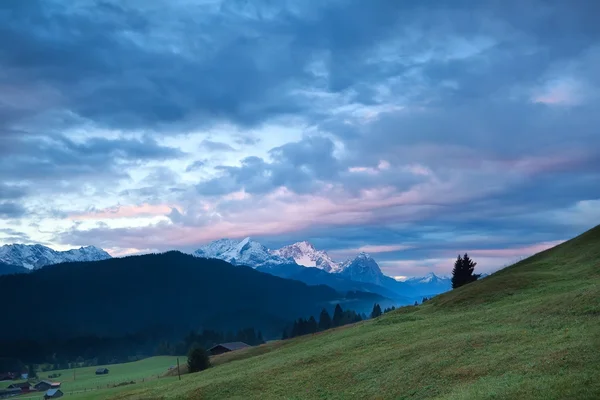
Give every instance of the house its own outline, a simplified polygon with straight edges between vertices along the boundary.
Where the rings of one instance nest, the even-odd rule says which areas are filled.
[[[61,383],[57,382],[52,382],[43,380],[43,381],[38,382],[34,387],[36,390],[41,391],[46,391],[52,389],[56,389],[60,388]]]
[[[108,374],[109,372],[109,370],[107,368],[103,367],[102,368],[98,368],[95,373],[97,375],[101,375]]]
[[[8,389],[18,389],[22,391],[20,392],[27,392],[31,391],[32,387],[31,383],[29,382],[23,382],[19,383],[14,383],[8,386]]]
[[[49,389],[44,396],[44,398],[45,400],[50,399],[55,399],[63,396],[65,394],[59,389]]]
[[[218,344],[214,346],[208,350],[209,354],[214,356],[215,355],[223,354],[224,353],[241,349],[251,347],[251,346],[245,343],[241,342],[232,342],[230,343],[226,343]]]

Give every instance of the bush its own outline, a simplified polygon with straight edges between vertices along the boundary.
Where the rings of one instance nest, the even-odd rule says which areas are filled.
[[[207,353],[203,348],[199,347],[192,347],[188,355],[188,368],[190,373],[198,372],[206,369],[210,367],[210,362],[209,357]]]

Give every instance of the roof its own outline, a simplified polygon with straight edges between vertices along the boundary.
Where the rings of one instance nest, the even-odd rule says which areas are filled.
[[[10,389],[12,387],[17,388],[26,388],[31,386],[31,383],[29,382],[23,382],[19,383],[14,383],[9,386]]]
[[[58,392],[61,390],[59,389],[51,389],[46,392],[46,396],[53,396]]]
[[[60,382],[53,382],[45,380],[41,380],[43,381],[38,382],[35,386],[42,384],[42,383],[47,384],[51,386],[60,386]]]
[[[100,367],[102,368],[98,368],[97,367],[96,372],[104,371],[108,371],[108,368],[104,367]]]
[[[209,349],[209,351],[218,347],[223,347],[231,351],[238,350],[244,348],[251,347],[251,346],[243,342],[231,342],[229,343],[224,343],[218,344]]]

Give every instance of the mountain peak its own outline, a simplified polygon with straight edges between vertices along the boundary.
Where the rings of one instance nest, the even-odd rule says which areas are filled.
[[[307,267],[315,267],[323,270],[327,272],[339,272],[340,265],[331,259],[329,255],[324,251],[317,250],[312,244],[307,241],[301,241],[288,246],[283,247],[277,250],[272,251],[273,254],[289,259],[293,259],[297,264]]]
[[[199,248],[194,253],[194,255],[207,258],[214,258],[221,259],[236,265],[245,265],[255,268],[261,266],[277,265],[293,263],[293,261],[272,253],[265,246],[249,237],[247,237],[239,241],[228,239],[219,239]]]

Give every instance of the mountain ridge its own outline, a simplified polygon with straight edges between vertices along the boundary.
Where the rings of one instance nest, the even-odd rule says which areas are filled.
[[[31,245],[21,244],[8,244],[0,247],[0,262],[11,265],[25,268],[29,270],[38,269],[49,265],[58,264],[64,262],[93,261],[97,261],[112,258],[107,252],[94,246],[87,246],[64,251],[57,251],[45,246],[38,244]]]

